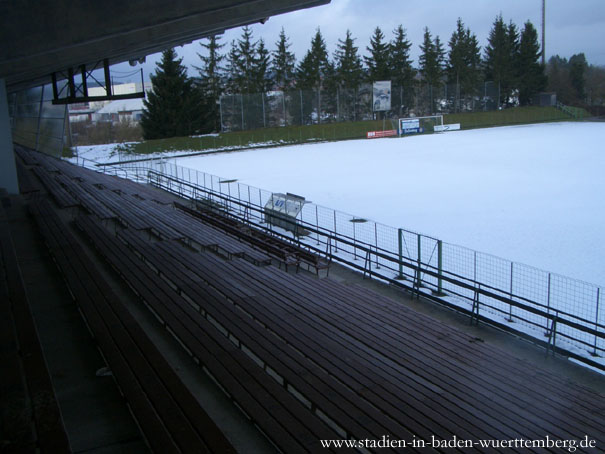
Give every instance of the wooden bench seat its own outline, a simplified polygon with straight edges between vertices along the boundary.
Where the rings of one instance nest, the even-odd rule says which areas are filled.
[[[397,405],[401,390],[389,383],[389,376],[376,379],[375,362],[376,358],[361,345],[356,345],[352,337],[340,344],[332,339],[333,327],[325,327],[321,317],[316,318],[312,315],[306,320],[295,322],[285,308],[292,304],[278,293],[264,289],[251,280],[249,276],[239,273],[235,264],[224,263],[226,269],[221,269],[223,264],[220,260],[211,256],[198,257],[185,251],[168,250],[168,245],[156,244],[153,249],[164,249],[167,254],[172,254],[174,260],[171,265],[174,269],[180,262],[185,268],[180,270],[179,274],[192,273],[239,306],[246,307],[253,316],[275,332],[279,332],[287,342],[319,364],[352,389],[369,389],[375,390],[361,395],[359,399],[367,399],[374,405],[383,405],[381,409],[415,433],[429,438],[433,434],[445,437],[452,429],[444,428],[436,424],[426,427],[426,422],[438,417],[439,412],[428,407],[419,398],[413,398],[414,406],[403,412],[402,408],[410,407],[410,402],[401,402],[401,407]],[[450,425],[454,425],[458,434],[471,436],[464,430],[464,423],[452,412]],[[129,236],[130,245],[138,243],[138,251],[144,250],[145,246],[141,239],[124,232],[120,235]],[[156,268],[168,263],[168,256],[156,256],[152,263]],[[305,341],[313,339],[314,348],[304,348]],[[351,374],[359,380],[360,374],[365,381],[355,381],[346,374]],[[155,257],[152,249],[147,249],[148,257]],[[282,331],[284,323],[294,325]],[[427,399],[433,389],[424,390]],[[278,286],[283,282],[277,278],[274,283]],[[245,262],[238,263],[247,269]],[[285,276],[291,275],[275,270]],[[415,382],[409,380],[407,387]],[[284,286],[282,291],[288,288]]]
[[[106,205],[102,203],[95,197],[81,187],[81,183],[77,180],[72,179],[65,175],[58,175],[54,178],[59,182],[78,200],[80,204],[88,213],[94,214],[101,220],[114,219],[118,216],[110,209]]]
[[[88,219],[80,218],[75,221],[90,237],[99,250],[133,288],[190,353],[206,368],[220,385],[275,445],[284,452],[305,452],[319,449],[319,439],[332,439],[338,435],[332,430],[290,393],[267,375],[251,358],[238,348],[212,323],[203,316],[186,300],[164,281],[143,261],[125,253],[122,243]],[[144,255],[160,246],[182,247],[175,243],[160,242],[152,244],[143,240],[138,233],[126,229],[121,233],[143,243],[147,249]],[[194,297],[198,311],[206,298],[218,298],[217,304],[225,304],[224,298],[216,294],[199,294]],[[163,272],[170,273],[174,264],[166,262]]]
[[[185,251],[169,249],[169,245],[156,244],[151,248],[139,237],[124,231],[120,235],[128,238],[129,244],[147,256],[151,261],[153,267],[159,267],[162,273],[168,272],[161,264],[167,264],[171,254],[174,261],[169,266],[177,276],[183,276],[188,273],[194,274],[224,296],[242,306],[250,305],[253,309],[251,313],[259,320],[268,314],[274,315],[270,323],[264,318],[264,322],[269,329],[279,331],[283,323],[293,319],[284,310],[285,300],[276,294],[257,287],[250,280],[249,276],[239,275],[231,264],[225,264],[226,269],[221,270],[221,260],[210,256],[198,257]],[[368,384],[368,379],[376,380],[372,355],[365,363],[353,359],[358,352],[345,343],[346,348],[331,339],[330,331],[314,332],[319,328],[311,322],[299,325],[293,333],[302,331],[304,339],[320,339],[323,346],[317,350],[330,352],[328,358],[318,358],[313,349],[306,348],[301,351],[315,362],[319,360],[322,367],[354,389],[366,389],[382,390],[385,385],[390,392],[381,391],[377,397],[367,393],[358,397],[362,399],[371,396],[372,405],[382,402],[392,417],[401,422],[406,421],[404,427],[430,438],[431,433],[444,436],[450,432],[436,425],[423,429],[422,421],[428,418],[421,414],[417,418],[422,422],[409,418],[393,401],[400,392],[387,382],[378,380],[375,384]],[[359,367],[366,373],[366,382],[352,382],[345,374],[351,371],[359,377]],[[284,337],[290,345],[295,345],[299,350],[301,339],[295,339],[296,334],[289,334]],[[461,422],[457,426],[459,435],[465,433]],[[163,249],[166,255],[160,256],[156,255],[157,249]],[[438,413],[429,409],[425,411],[437,418]],[[417,414],[419,410],[408,410],[413,414]],[[416,405],[426,408],[419,400]],[[339,366],[343,367],[346,372],[341,373]],[[183,267],[177,271],[179,262]],[[281,278],[275,282],[279,286]],[[356,363],[352,367],[349,362]],[[321,318],[315,321],[321,323]]]
[[[131,195],[137,195],[146,200],[151,200],[163,205],[171,205],[175,197],[156,188],[150,187],[142,183],[138,183],[131,180],[114,175],[111,175],[99,172],[88,171],[85,173],[87,182],[94,184],[101,184],[107,188],[114,191],[119,191]],[[85,174],[76,166],[72,166],[75,172],[79,172],[80,176]]]
[[[190,246],[201,250],[210,249],[229,259],[237,257],[242,257],[259,266],[271,265],[271,258],[264,252],[254,248],[248,244],[230,236],[219,230],[200,221],[200,220],[170,206],[160,205],[146,200],[142,200],[138,203],[161,222],[181,234],[181,239]]]
[[[56,180],[56,174],[48,172],[44,167],[33,167],[32,170],[44,185],[53,198],[61,208],[66,208],[78,206],[79,202]]]
[[[57,165],[58,159],[45,153],[39,152],[32,150],[28,150],[30,156],[35,162],[38,166],[44,169],[48,172],[54,173],[61,172]]]
[[[125,226],[129,226],[137,230],[144,230],[152,232],[158,236],[168,239],[178,239],[184,236],[165,223],[159,220],[136,200],[133,197],[126,194],[121,195],[117,192],[91,184],[87,181],[82,181],[78,185],[93,198],[102,202],[105,207],[115,213],[115,217]]]
[[[19,186],[19,190],[21,194],[28,194],[40,191],[41,187],[40,184],[31,177],[31,174],[18,159],[16,162],[18,180]]]
[[[367,402],[332,378],[333,370],[318,368],[315,363],[298,354],[298,350],[292,350],[287,342],[276,337],[271,326],[263,327],[232,304],[227,303],[220,293],[194,277],[187,267],[181,265],[187,257],[180,257],[178,249],[173,245],[162,243],[151,246],[135,234],[131,233],[126,235],[130,244],[149,261],[150,265],[172,284],[208,317],[219,323],[226,336],[237,340],[241,347],[253,353],[255,358],[260,359],[265,369],[271,371],[272,376],[287,387],[292,387],[306,399],[312,408],[328,417],[346,437],[361,438],[378,438],[387,433],[395,437],[411,439],[413,435],[399,424],[386,417]],[[229,285],[229,282],[221,281],[220,285]],[[365,421],[362,426],[358,421]]]
[[[543,398],[536,398],[534,392],[524,396],[524,406],[515,404],[522,381],[516,387],[502,382],[501,378],[508,368],[524,369],[523,363],[503,353],[492,352],[489,356],[483,351],[485,346],[466,335],[441,323],[395,304],[393,301],[367,290],[356,295],[356,289],[328,281],[319,283],[301,276],[296,282],[307,281],[307,287],[292,288],[296,294],[309,294],[308,303],[324,301],[320,308],[317,304],[314,310],[321,310],[325,320],[331,320],[332,329],[337,326],[346,334],[364,339],[367,345],[374,345],[374,349],[405,363],[412,362],[420,366],[421,375],[444,389],[452,390],[457,399],[486,383],[491,383],[490,399],[498,404],[494,407],[483,401],[467,400],[465,404],[470,411],[483,412],[486,422],[499,414],[497,421],[505,422],[518,433],[538,431],[537,427],[550,427],[553,421],[557,421],[560,436],[576,433],[583,423],[596,428],[594,421],[590,421],[589,413],[582,414],[581,408],[569,401],[563,407],[544,405],[544,399],[559,392],[548,393],[542,392]],[[492,373],[492,368],[476,369],[475,357],[490,356],[490,363],[499,363],[500,374]],[[574,419],[584,422],[572,427],[560,414],[571,408],[577,413]],[[453,351],[449,342],[452,336],[458,338],[459,345]],[[274,286],[270,291],[278,291],[288,285],[282,281],[279,286]],[[254,270],[254,274],[270,273],[270,270]],[[553,419],[541,420],[543,414],[550,414]],[[519,419],[531,422],[526,429]],[[304,304],[304,310],[309,312],[310,304]],[[377,300],[383,304],[367,304]],[[508,364],[504,367],[503,355]],[[272,282],[266,277],[262,282]]]
[[[175,207],[212,225],[255,246],[284,263],[286,267],[294,265],[299,266],[303,263],[314,269],[318,276],[320,271],[325,269],[329,270],[330,262],[326,259],[304,248],[275,237],[256,229],[246,226],[238,221],[207,210],[201,211],[190,208],[180,203],[175,202]]]
[[[424,345],[412,329],[406,330],[392,326],[384,333],[380,317],[370,317],[356,312],[351,315],[350,296],[343,292],[344,286],[337,286],[328,298],[324,290],[306,291],[299,287],[289,287],[287,280],[300,281],[300,275],[293,278],[262,276],[279,272],[272,269],[255,269],[238,262],[227,264],[229,271],[221,272],[218,262],[206,267],[198,260],[187,267],[190,272],[205,275],[209,285],[214,286],[269,326],[281,328],[286,323],[281,334],[289,343],[312,357],[319,354],[328,368],[331,363],[336,371],[344,370],[356,377],[353,383],[351,375],[338,375],[339,379],[353,387],[384,390],[369,399],[377,406],[379,401],[391,415],[395,415],[399,408],[410,406],[408,416],[414,417],[414,421],[439,420],[441,427],[431,427],[432,432],[446,435],[450,430],[462,436],[478,437],[485,436],[539,436],[541,426],[555,431],[560,437],[578,435],[579,426],[572,425],[556,416],[565,411],[565,407],[550,408],[536,399],[529,399],[537,406],[529,409],[515,402],[516,388],[501,383],[494,377],[490,379],[499,391],[489,399],[499,399],[496,407],[488,400],[473,399],[473,389],[480,388],[485,379],[484,372],[473,369],[473,355],[468,355],[468,365],[450,359],[451,353],[440,352],[437,345]],[[541,418],[542,412],[550,413],[557,422],[558,427],[551,427],[550,420]],[[401,389],[414,390],[411,397],[401,401]],[[357,298],[357,304],[371,306],[369,298]],[[480,350],[481,344],[473,344],[467,335],[465,342]],[[421,365],[423,367],[410,369],[407,364]],[[354,358],[352,370],[350,362],[341,358]],[[306,279],[311,286],[316,280]],[[435,331],[426,327],[429,333]]]
[[[32,203],[31,209],[41,232],[105,359],[121,391],[124,395],[151,449],[155,452],[233,452],[230,444],[216,427],[128,310],[114,293],[65,225],[46,201]]]
[[[37,153],[34,151],[15,143],[13,145],[15,153],[21,158],[26,165],[30,166],[39,165],[39,162],[36,157]]]

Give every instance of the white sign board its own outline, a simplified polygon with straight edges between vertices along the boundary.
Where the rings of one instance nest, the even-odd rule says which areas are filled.
[[[410,129],[416,129],[420,127],[420,123],[419,119],[408,119],[404,120],[400,120],[400,129],[404,131]]]
[[[444,132],[449,131],[460,130],[461,126],[460,124],[449,124],[445,125],[435,125],[434,127],[434,131],[437,132]]]
[[[391,81],[377,81],[373,83],[373,111],[387,111],[391,110]]]

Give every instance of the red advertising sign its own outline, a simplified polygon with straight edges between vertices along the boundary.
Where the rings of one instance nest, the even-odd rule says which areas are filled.
[[[371,131],[367,132],[367,137],[368,139],[373,138],[379,138],[386,137],[397,136],[397,131],[395,130],[386,130],[384,131]]]

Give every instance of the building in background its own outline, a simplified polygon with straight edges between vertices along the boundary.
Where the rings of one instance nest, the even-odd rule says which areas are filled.
[[[115,122],[126,121],[135,123],[139,122],[142,114],[143,106],[143,98],[110,101],[96,101],[85,103],[69,104],[69,119],[71,123],[80,122],[90,122],[94,123],[103,121],[108,122]],[[145,84],[145,86],[140,82],[112,85],[112,93],[116,95],[126,94],[140,92],[144,90],[147,92],[151,89],[151,83]],[[105,87],[91,87],[87,89],[90,96],[101,96],[105,95]]]

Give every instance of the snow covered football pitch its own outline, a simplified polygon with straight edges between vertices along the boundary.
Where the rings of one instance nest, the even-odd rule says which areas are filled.
[[[550,123],[463,131],[390,139],[361,140],[301,145],[208,155],[177,159],[177,164],[274,192],[289,192],[301,195],[318,204],[395,227],[408,229],[448,242],[595,284],[605,284],[605,243],[602,238],[605,228],[605,123]]]

